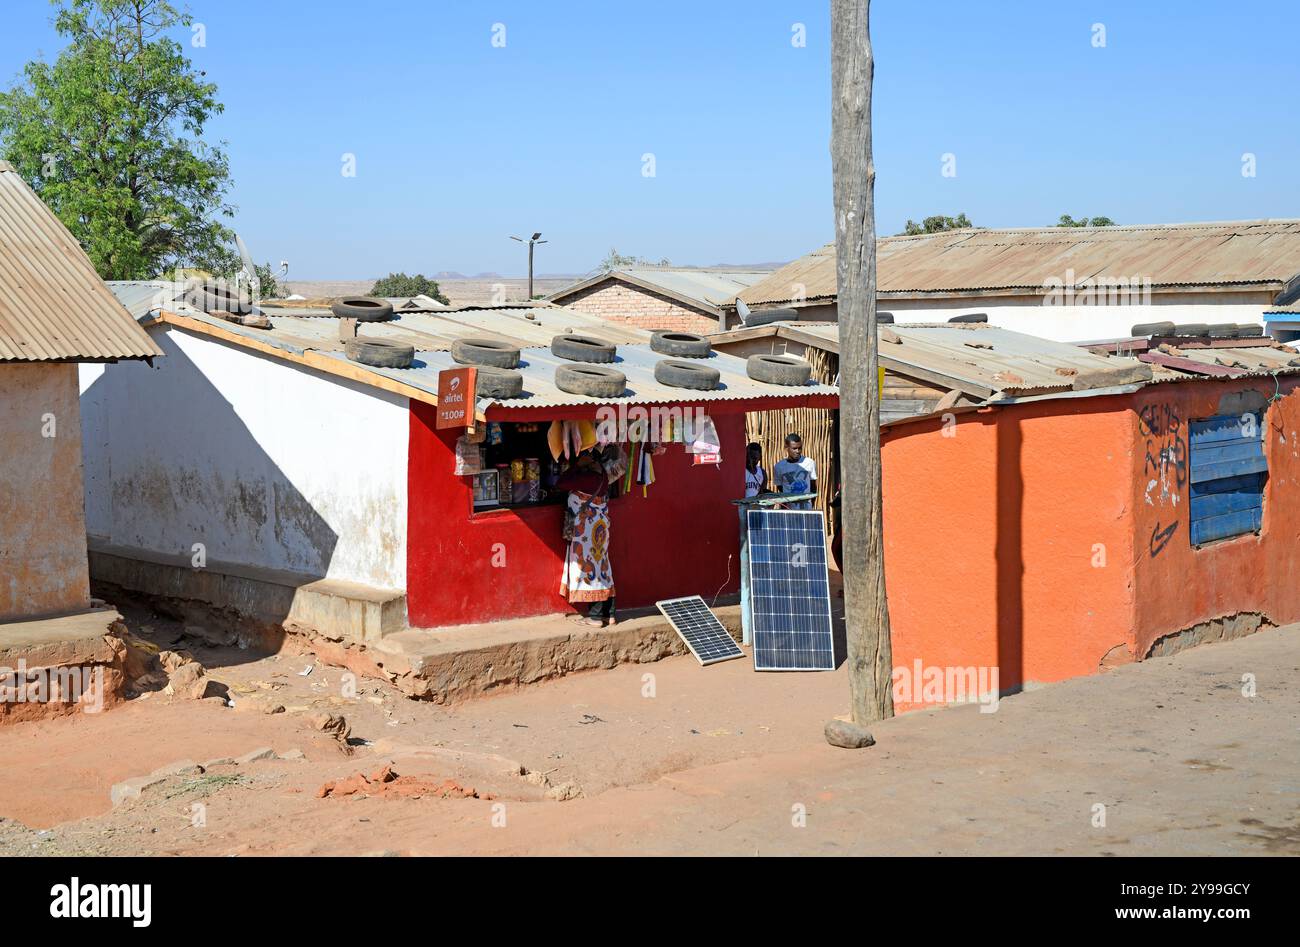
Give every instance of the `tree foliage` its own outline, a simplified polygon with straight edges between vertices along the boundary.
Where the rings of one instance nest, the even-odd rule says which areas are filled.
[[[1067,214],[1063,214],[1055,226],[1060,227],[1107,227],[1116,225],[1114,221],[1108,217],[1102,216],[1089,218],[1085,216],[1076,220]]]
[[[426,295],[443,304],[449,304],[449,299],[441,291],[438,283],[426,277],[422,274],[408,275],[404,273],[392,273],[376,282],[369,295],[377,297],[409,297],[419,295]]]
[[[191,22],[165,0],[52,0],[58,9],[54,27],[69,42],[52,65],[38,59],[25,65],[20,83],[0,96],[0,151],[77,238],[104,279],[150,278],[183,265],[219,272],[230,267],[230,230],[219,220],[234,213],[225,199],[231,183],[225,150],[201,141],[207,120],[222,111],[215,84],[205,81],[168,33]]]
[[[908,218],[902,235],[915,235],[930,234],[953,230],[973,228],[973,224],[963,212],[955,217],[936,215],[925,217],[920,224]]]
[[[615,248],[611,248],[607,255],[598,266],[598,272],[605,273],[624,268],[636,266],[671,266],[671,262],[666,258],[661,259],[657,262],[644,258],[621,254]]]

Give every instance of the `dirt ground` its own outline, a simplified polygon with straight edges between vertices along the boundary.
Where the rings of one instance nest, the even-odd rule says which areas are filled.
[[[748,659],[702,668],[689,656],[583,674],[451,707],[410,701],[382,682],[356,681],[306,655],[261,655],[182,642],[228,690],[236,706],[149,694],[106,713],[0,728],[0,854],[819,854],[1300,854],[1300,626],[1293,626],[1007,697],[993,714],[968,706],[910,714],[873,726],[877,746],[859,752],[832,748],[821,738],[824,721],[848,711],[845,673],[755,674]],[[171,776],[115,807],[109,798],[112,785],[185,759],[200,763],[263,748],[283,756]],[[166,646],[180,635],[180,626],[139,610],[126,614],[131,629]],[[322,712],[344,715],[352,730],[349,746],[309,722]],[[319,796],[324,784],[358,776],[349,795]],[[1255,675],[1257,694],[1243,696],[1242,675]],[[384,784],[385,765],[401,780]]]

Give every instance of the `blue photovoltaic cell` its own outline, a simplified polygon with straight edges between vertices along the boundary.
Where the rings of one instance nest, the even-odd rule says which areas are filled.
[[[819,511],[770,510],[754,509],[747,511],[748,548],[754,664],[755,670],[833,670],[835,665],[823,514]]]
[[[655,604],[668,619],[700,663],[705,666],[722,661],[744,657],[743,652],[699,595],[660,601]]]

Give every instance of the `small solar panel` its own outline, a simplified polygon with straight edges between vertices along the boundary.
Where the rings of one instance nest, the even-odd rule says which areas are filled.
[[[711,664],[745,656],[742,651],[699,595],[660,601],[655,604],[670,622],[701,664],[706,666]]]
[[[747,511],[748,551],[750,578],[749,596],[753,634],[755,670],[834,670],[835,663],[823,513],[819,511],[751,509]]]

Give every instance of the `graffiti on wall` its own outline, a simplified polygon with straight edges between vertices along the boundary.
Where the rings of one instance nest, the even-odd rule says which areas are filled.
[[[1174,403],[1152,403],[1143,407],[1139,413],[1139,434],[1145,445],[1143,475],[1146,480],[1144,502],[1158,511],[1149,540],[1149,555],[1153,558],[1161,553],[1177,531],[1179,522],[1178,506],[1188,479],[1188,447],[1185,426]]]

